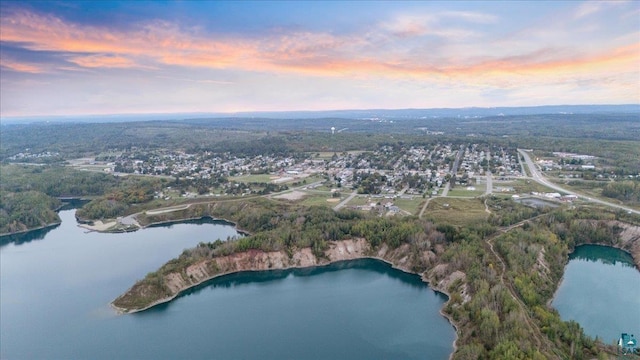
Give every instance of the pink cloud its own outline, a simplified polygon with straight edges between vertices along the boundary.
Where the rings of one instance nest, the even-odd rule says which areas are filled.
[[[512,75],[543,78],[570,74],[587,77],[592,71],[617,73],[626,72],[638,73],[637,65],[640,61],[639,43],[609,48],[602,47],[586,54],[577,54],[566,49],[541,48],[508,55],[487,44],[484,54],[471,55],[460,52],[443,53],[438,59],[449,57],[450,61],[434,60],[423,50],[412,48],[401,40],[390,41],[384,33],[410,37],[428,33],[460,41],[477,35],[464,29],[433,28],[434,17],[396,17],[393,22],[363,36],[359,34],[338,36],[329,33],[304,31],[265,36],[262,40],[219,36],[215,37],[207,36],[194,29],[185,29],[168,22],[150,22],[130,32],[68,23],[58,18],[24,11],[2,16],[3,25],[0,40],[25,44],[29,49],[88,54],[71,56],[69,61],[81,68],[93,69],[108,68],[130,68],[168,65],[180,67],[299,73],[312,76],[414,78],[448,82],[453,80],[479,84],[488,82],[503,83]],[[475,13],[451,12],[442,16],[478,23],[490,23],[496,21],[494,16]],[[41,69],[32,65],[6,62],[3,58],[3,66],[18,71],[37,73]]]
[[[0,66],[6,69],[17,72],[29,73],[33,74],[37,74],[46,72],[46,69],[38,65],[33,64],[29,63],[21,62],[10,59],[5,56],[0,59]]]
[[[70,59],[70,61],[82,67],[87,68],[128,68],[135,67],[136,63],[129,59],[121,56],[97,55],[90,55],[88,56],[81,56],[75,57]]]

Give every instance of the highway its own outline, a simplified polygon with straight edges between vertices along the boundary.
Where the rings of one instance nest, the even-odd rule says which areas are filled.
[[[582,195],[573,191],[567,190],[553,183],[548,180],[540,173],[527,152],[519,148],[518,151],[525,160],[526,164],[529,169],[532,176],[530,178],[535,181],[541,184],[557,191],[577,196],[581,199],[590,202],[599,204],[618,209],[621,209],[628,212],[640,215],[640,211],[623,206],[598,199],[593,198]]]

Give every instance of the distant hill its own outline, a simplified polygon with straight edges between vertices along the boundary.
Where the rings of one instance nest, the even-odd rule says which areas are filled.
[[[640,104],[627,104],[623,105],[559,105],[524,107],[485,107],[417,109],[378,109],[307,111],[257,112],[222,113],[178,113],[156,114],[124,114],[102,115],[52,116],[18,117],[2,117],[2,124],[44,122],[85,122],[94,123],[169,120],[238,118],[285,119],[325,119],[329,118],[348,119],[379,120],[445,118],[471,118],[501,116],[560,114],[602,114],[629,113],[640,114]]]
[[[561,105],[526,107],[490,107],[486,108],[480,107],[458,108],[414,109],[375,109],[353,110],[313,111],[263,112],[247,112],[225,115],[225,117],[240,117],[281,118],[285,119],[300,118],[337,118],[360,119],[371,119],[380,118],[389,119],[443,117],[449,118],[456,117],[480,117],[508,115],[531,115],[554,114],[582,114],[605,113],[640,113],[640,104],[630,105]]]

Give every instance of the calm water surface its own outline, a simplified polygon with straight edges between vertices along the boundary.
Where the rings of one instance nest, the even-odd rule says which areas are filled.
[[[453,328],[438,312],[445,300],[444,296],[429,289],[418,277],[399,272],[378,261],[366,260],[339,263],[327,267],[288,271],[248,272],[218,278],[190,291],[172,302],[138,314],[116,316],[107,304],[139,279],[188,248],[202,241],[212,241],[238,235],[232,226],[205,221],[150,228],[133,233],[119,234],[87,233],[76,225],[73,209],[59,212],[63,223],[54,229],[0,244],[0,357],[4,359],[105,359],[124,358],[148,359],[205,358],[236,359],[351,359],[355,358],[446,359],[451,351],[455,334]]]
[[[634,267],[632,257],[625,252],[614,248],[601,246],[586,245],[577,247],[565,269],[564,278],[556,294],[552,304],[559,312],[563,320],[575,320],[582,326],[587,334],[593,337],[599,337],[603,342],[608,343],[618,339],[623,332],[640,335],[640,272]]]

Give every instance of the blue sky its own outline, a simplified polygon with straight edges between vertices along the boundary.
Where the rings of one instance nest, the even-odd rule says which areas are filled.
[[[360,108],[411,108],[569,104],[613,104],[640,103],[640,1],[448,2],[303,2],[103,1],[25,2],[1,1],[0,6],[0,114],[4,117],[46,115],[188,112],[216,112],[349,109]]]

